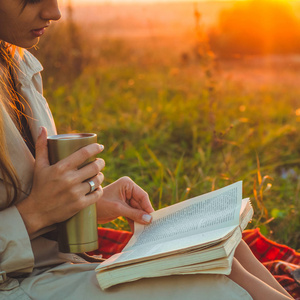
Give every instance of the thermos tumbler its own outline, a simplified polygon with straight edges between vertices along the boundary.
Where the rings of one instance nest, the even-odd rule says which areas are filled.
[[[66,253],[81,253],[94,250],[98,248],[97,222],[96,205],[95,203],[85,208],[69,219],[63,222],[58,224],[58,242],[60,251]],[[97,142],[97,135],[93,133],[78,133],[74,134],[65,134],[50,136],[48,136],[48,148],[50,164],[54,164],[60,160],[65,158],[76,151],[85,146]],[[80,168],[95,160],[96,157],[92,157],[83,163],[79,168]]]

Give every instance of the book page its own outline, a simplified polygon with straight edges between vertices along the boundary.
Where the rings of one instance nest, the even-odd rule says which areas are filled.
[[[134,224],[135,228],[133,236],[124,250],[125,251],[134,245],[136,246],[157,243],[184,237],[191,235],[202,233],[237,225],[239,224],[239,215],[241,207],[242,195],[242,181],[236,183],[223,188],[176,204],[159,210],[152,213],[152,223],[148,225]]]
[[[242,199],[242,181],[236,183],[223,188],[156,211],[151,214],[153,218],[152,223],[146,226],[135,223],[135,232],[128,244],[121,253],[115,255],[99,265],[104,266],[112,264],[141,259],[141,258],[167,255],[169,253],[197,245],[210,243],[213,241],[217,242],[226,237],[239,225],[239,217]]]

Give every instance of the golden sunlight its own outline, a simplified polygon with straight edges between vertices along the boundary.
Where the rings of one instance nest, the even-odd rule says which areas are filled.
[[[202,3],[209,2],[209,0],[196,0],[198,1],[192,0],[60,0],[60,3],[64,5],[69,3],[74,4],[86,5],[93,4],[124,4],[131,4],[135,3],[140,4],[153,3],[157,4],[164,3],[178,2],[179,3],[189,3],[187,2],[196,3]],[[219,0],[214,1],[217,2],[230,3],[243,2],[248,2],[249,0]],[[268,1],[278,2],[295,3],[299,0],[270,0]]]
[[[199,1],[191,0],[61,0],[62,3],[68,2],[77,3],[86,3],[84,4],[93,3],[104,3],[108,4],[109,3],[139,3],[141,4],[147,2],[161,3],[164,2],[191,2],[195,3],[200,2],[209,2],[209,0],[197,0]],[[279,2],[295,2],[298,0],[272,0],[270,1]],[[235,2],[248,1],[250,0],[232,0],[229,2]],[[228,2],[228,0],[218,0],[215,2]]]

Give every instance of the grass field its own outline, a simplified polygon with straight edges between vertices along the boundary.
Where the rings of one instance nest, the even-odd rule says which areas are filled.
[[[198,41],[193,32],[193,8],[189,20],[186,20],[187,27],[177,31],[149,30],[149,24],[144,28],[127,24],[126,33],[116,30],[118,24],[132,19],[131,12],[109,6],[111,17],[106,19],[106,34],[97,35],[96,22],[91,35],[86,34],[86,27],[78,15],[81,31],[77,32],[75,43],[67,39],[68,29],[58,24],[45,38],[36,54],[45,66],[44,77],[45,94],[52,110],[60,133],[75,131],[97,133],[99,142],[106,146],[102,156],[106,160],[105,185],[124,175],[128,175],[147,191],[156,209],[222,187],[238,180],[244,180],[244,197],[250,197],[255,210],[255,216],[249,228],[260,226],[262,233],[279,242],[287,244],[296,249],[300,249],[300,167],[300,139],[298,134],[300,126],[300,88],[299,81],[300,59],[297,55],[289,56],[248,57],[238,59],[224,60],[199,58],[195,50]],[[109,226],[127,228],[124,220],[120,219]],[[52,47],[54,40],[63,42]],[[138,13],[137,24],[142,20]],[[160,28],[165,28],[165,24],[161,21]],[[182,22],[179,13],[177,21]],[[173,22],[177,19],[172,15]]]

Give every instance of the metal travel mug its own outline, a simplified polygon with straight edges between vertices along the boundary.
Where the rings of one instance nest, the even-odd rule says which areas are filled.
[[[63,222],[58,224],[58,235],[57,239],[60,251],[66,253],[81,253],[94,250],[98,248],[97,219],[96,208],[96,204],[93,204],[85,208],[69,219]],[[48,148],[50,164],[54,164],[60,160],[65,158],[76,151],[85,146],[97,142],[97,135],[93,133],[78,133],[74,134],[65,134],[50,136],[48,136]],[[86,161],[78,168],[80,168],[95,160],[96,157],[92,157]]]

